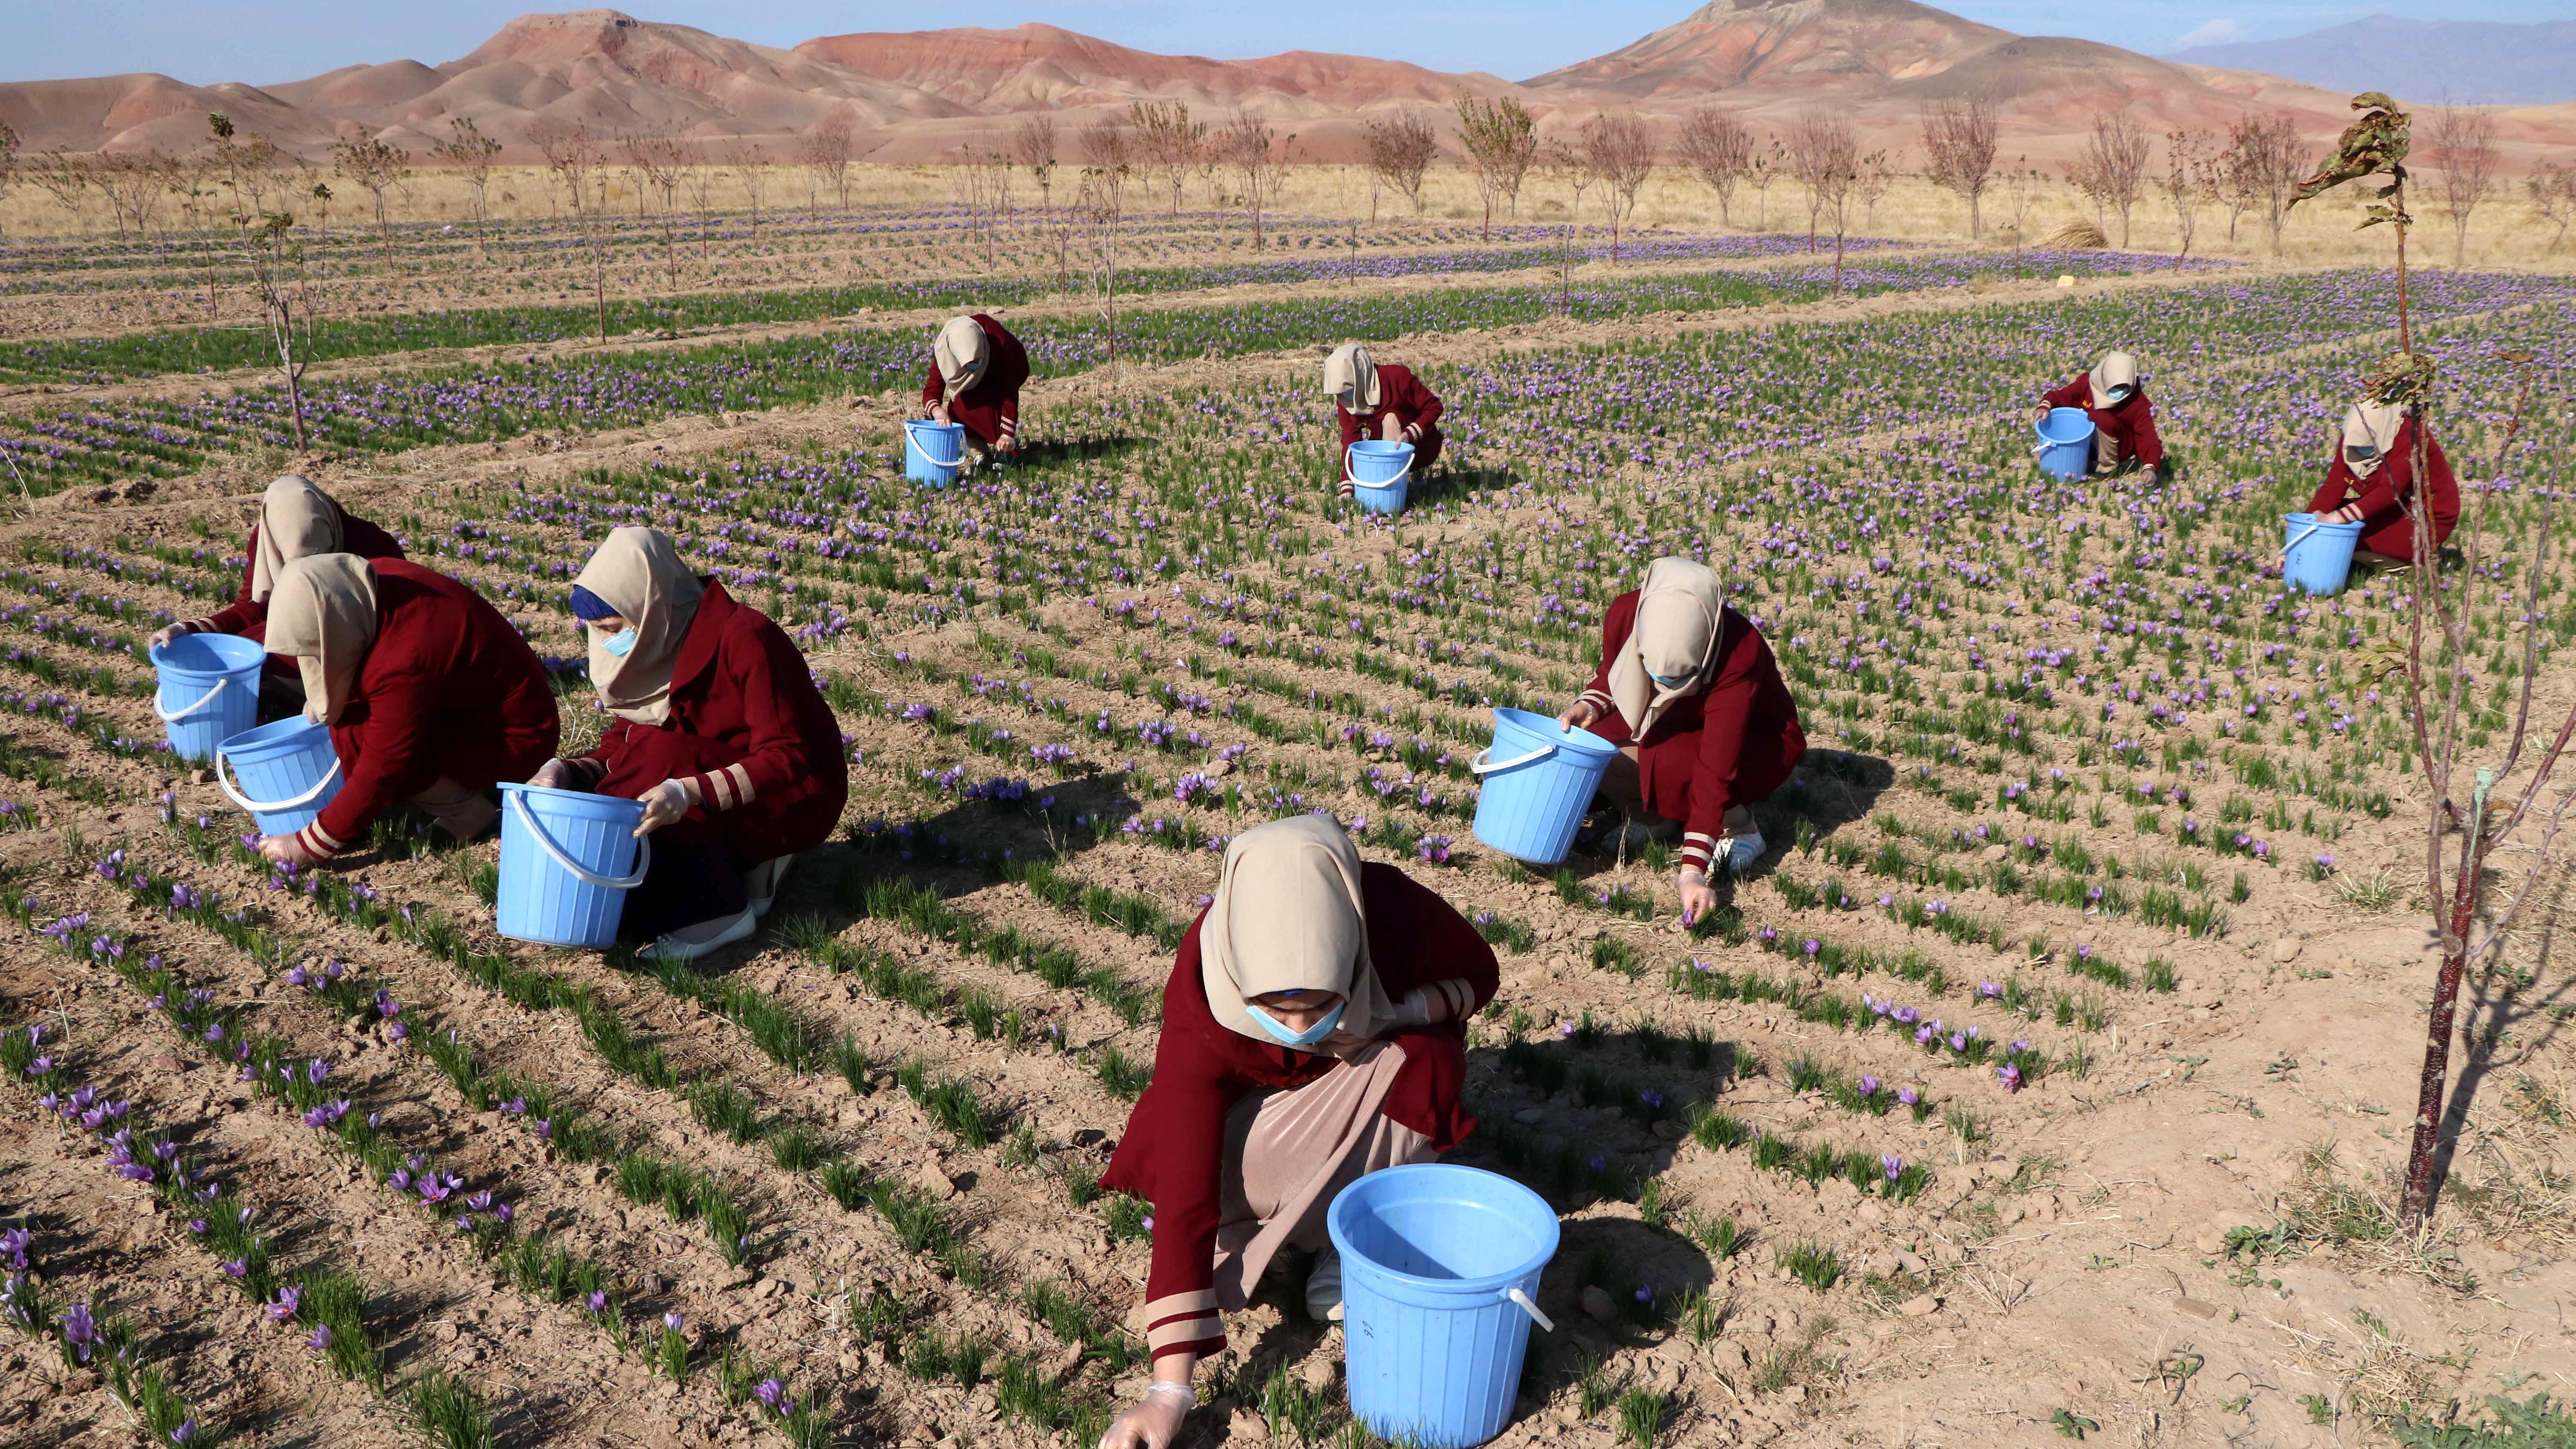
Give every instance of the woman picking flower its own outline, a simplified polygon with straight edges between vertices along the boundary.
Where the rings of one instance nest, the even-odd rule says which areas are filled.
[[[968,439],[980,450],[1009,456],[1017,453],[1019,392],[1030,376],[1026,353],[1020,341],[991,316],[981,313],[949,319],[934,341],[932,366],[924,382],[921,401],[930,420],[962,426]]]
[[[1100,1185],[1148,1198],[1155,1210],[1152,1259],[1142,1312],[1153,1369],[1150,1389],[1104,1436],[1101,1449],[1164,1449],[1195,1400],[1189,1383],[1198,1360],[1226,1343],[1220,1311],[1242,1309],[1277,1251],[1290,1246],[1321,1251],[1304,1296],[1318,1320],[1341,1316],[1341,1266],[1325,1232],[1325,1212],[1338,1190],[1365,1173],[1437,1157],[1474,1128],[1463,1107],[1463,1022],[1497,991],[1497,960],[1472,926],[1438,896],[1391,865],[1365,864],[1341,827],[1322,817],[1299,815],[1249,829],[1229,845],[1214,898],[1184,939],[1167,986],[1154,1074]]]
[[[766,616],[731,599],[721,582],[693,574],[664,534],[644,526],[615,528],[584,567],[573,588],[572,607],[589,631],[589,677],[614,719],[589,755],[548,762],[529,779],[535,785],[641,799],[647,807],[637,835],[653,834],[655,847],[645,884],[629,894],[621,928],[628,936],[653,938],[642,954],[655,959],[690,960],[749,935],[772,901],[791,857],[819,845],[833,829],[847,800],[847,765],[838,724],[795,644]]]
[[[2108,351],[2094,368],[2041,395],[2044,405],[2037,414],[2043,421],[2053,408],[2083,408],[2095,426],[2093,473],[2109,475],[2131,464],[2161,472],[2165,461],[2152,403],[2142,385],[2137,359],[2128,352]]]
[[[1760,858],[1766,846],[1748,808],[1785,782],[1806,751],[1797,711],[1770,647],[1748,618],[1723,602],[1722,584],[1712,569],[1689,559],[1665,556],[1650,564],[1643,586],[1613,600],[1604,619],[1602,660],[1592,685],[1558,719],[1565,728],[1586,728],[1621,748],[1600,788],[1611,804],[1630,816],[1650,812],[1660,823],[1630,823],[1621,834],[1623,851],[1679,828],[1684,831],[1678,882],[1684,920],[1695,920],[1716,903],[1706,877],[1713,859],[1740,874]]]
[[[2348,409],[2341,422],[2339,451],[2307,509],[2322,522],[2364,524],[2355,557],[2356,564],[2398,565],[2415,561],[2415,510],[2419,497],[2416,451],[2420,442],[2425,481],[2429,482],[2430,537],[2437,550],[2451,534],[2461,513],[2458,486],[2445,454],[2422,421],[2401,404],[2372,402],[2365,398]]]
[[[175,638],[194,633],[223,633],[264,643],[271,597],[282,569],[293,560],[321,554],[342,553],[365,559],[402,559],[401,545],[376,525],[350,515],[334,500],[300,475],[275,478],[263,495],[260,518],[250,531],[244,574],[235,602],[212,615],[172,623],[148,637],[147,647],[158,647]],[[281,718],[303,705],[301,675],[293,659],[273,652],[266,661],[261,697],[263,718]]]
[[[1444,405],[1406,366],[1376,363],[1364,344],[1344,344],[1329,354],[1324,366],[1324,390],[1334,401],[1341,437],[1341,480],[1338,493],[1347,498],[1354,491],[1348,462],[1352,446],[1364,439],[1411,443],[1415,450],[1411,463],[1417,475],[1438,459],[1444,439],[1436,425]]]
[[[408,561],[329,553],[292,560],[279,571],[267,607],[267,646],[298,663],[308,719],[327,724],[344,783],[314,821],[292,835],[264,837],[258,847],[271,862],[308,865],[326,860],[361,840],[381,812],[407,802],[419,806],[456,840],[476,839],[497,821],[497,809],[486,793],[499,781],[519,779],[554,751],[561,727],[544,667],[510,623],[465,584]]]

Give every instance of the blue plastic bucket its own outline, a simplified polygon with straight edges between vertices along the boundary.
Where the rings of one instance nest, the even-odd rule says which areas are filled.
[[[944,488],[955,481],[961,468],[965,444],[962,424],[943,424],[929,420],[911,420],[906,423],[906,478]]]
[[[1585,730],[1564,730],[1555,719],[1521,710],[1496,708],[1493,744],[1470,764],[1482,787],[1473,829],[1477,839],[1495,850],[1531,864],[1552,865],[1563,860],[1603,775],[1619,748]]]
[[[160,678],[155,706],[173,751],[184,759],[200,762],[211,760],[219,743],[256,723],[258,694],[267,651],[261,643],[236,635],[202,633],[180,636],[152,649],[148,655]]]
[[[1352,445],[1346,457],[1346,472],[1353,484],[1355,500],[1366,512],[1391,515],[1403,512],[1409,495],[1410,471],[1415,451],[1411,443],[1364,440]]]
[[[2284,580],[2290,588],[2312,595],[2333,595],[2345,588],[2364,525],[2359,522],[2321,522],[2311,513],[2285,513],[2285,535]]]
[[[216,771],[219,784],[234,803],[253,814],[262,835],[288,835],[311,823],[336,795],[344,781],[329,729],[300,714],[228,736],[217,747]],[[232,776],[240,777],[237,789]]]
[[[596,949],[613,945],[628,892],[641,883],[650,866],[650,841],[633,835],[644,814],[641,802],[632,799],[518,784],[504,784],[495,927],[503,936],[544,945]]]
[[[2051,409],[2046,419],[2034,424],[2040,442],[2034,450],[2042,470],[2059,477],[2073,478],[2082,476],[2091,468],[2095,427],[2085,409],[2059,407]]]
[[[1553,1329],[1535,1305],[1541,1274],[1559,1245],[1559,1222],[1546,1203],[1528,1188],[1491,1172],[1443,1164],[1416,1164],[1369,1173],[1342,1190],[1327,1212],[1327,1230],[1342,1258],[1347,1382],[1352,1413],[1381,1439],[1432,1449],[1457,1449],[1483,1443],[1501,1432],[1515,1403],[1531,1322]]]

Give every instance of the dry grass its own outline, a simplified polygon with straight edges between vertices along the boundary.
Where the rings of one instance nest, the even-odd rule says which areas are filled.
[[[1759,195],[1741,187],[1723,223],[1714,193],[1685,172],[1666,166],[1643,185],[1632,225],[1643,228],[1803,232],[1808,224],[1804,195],[1785,180]],[[2283,230],[2283,261],[2296,265],[2387,262],[2392,254],[2385,229],[2361,232],[2360,194],[2348,186],[2292,213]],[[2549,252],[2550,232],[2522,198],[2517,176],[2475,214],[2467,251],[2471,267],[2576,268],[2576,241]],[[1904,176],[1874,208],[1853,208],[1852,233],[1952,245],[1968,242],[1965,204],[1920,177]],[[1314,217],[1365,218],[1372,210],[1372,184],[1363,167],[1308,165],[1287,168],[1274,209]],[[853,205],[904,207],[948,205],[963,200],[961,168],[920,165],[864,165],[854,168]],[[0,232],[10,236],[102,233],[112,229],[106,208],[95,196],[70,216],[44,194],[22,184],[0,196]],[[460,221],[471,215],[469,190],[453,173],[423,171],[394,193],[388,210],[397,222]],[[493,215],[505,218],[547,217],[562,211],[561,194],[540,167],[497,167],[489,191]],[[2102,218],[2073,187],[2049,178],[2034,185],[2023,232],[2034,241],[2071,222],[2091,223],[2117,235],[2117,218]],[[2241,216],[2231,239],[2224,211],[2204,210],[2192,250],[2197,255],[2266,261],[2271,249],[2259,214]],[[1472,178],[1452,166],[1435,168],[1424,189],[1424,216],[1456,222],[1481,217]],[[764,191],[765,215],[784,215],[836,199],[827,191],[816,197],[803,167],[772,166]],[[1496,216],[1496,222],[1555,223],[1568,218],[1572,190],[1533,172],[1513,216]],[[2131,250],[2171,252],[2179,239],[2173,216],[2160,200],[2139,204],[2128,232]],[[2009,246],[2013,242],[2006,202],[1992,191],[1985,200],[1984,245]],[[1194,175],[1185,189],[1185,208],[1231,208],[1230,183],[1220,174],[1214,194]],[[711,203],[725,213],[748,210],[750,195],[729,171],[711,185]],[[632,212],[638,195],[630,177],[611,169],[605,194],[613,208]],[[1169,190],[1144,178],[1129,193],[1138,211],[1169,205]],[[1024,170],[1012,177],[1013,205],[1034,208],[1040,193]],[[1587,226],[1607,225],[1597,186],[1585,196],[1581,219]],[[1393,219],[1410,209],[1403,197],[1378,189],[1377,214]],[[1069,165],[1057,172],[1054,200],[1067,201],[1078,181]],[[358,224],[363,201],[335,206],[334,224]],[[2427,207],[2421,236],[2448,225]]]

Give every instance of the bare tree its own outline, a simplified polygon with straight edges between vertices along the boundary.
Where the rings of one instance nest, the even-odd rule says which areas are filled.
[[[1393,116],[1371,118],[1362,125],[1367,167],[1372,176],[1408,198],[1417,217],[1423,209],[1422,193],[1429,167],[1439,154],[1437,135],[1429,120],[1411,112]],[[1373,199],[1371,223],[1376,221]]]
[[[1584,152],[1560,142],[1543,143],[1538,164],[1546,181],[1565,187],[1572,196],[1558,256],[1557,270],[1560,284],[1559,311],[1571,315],[1571,275],[1581,254],[1576,245],[1583,195],[1598,179]]]
[[[828,185],[833,191],[841,209],[847,211],[849,204],[850,168],[856,156],[854,126],[847,113],[836,113],[825,118],[808,131],[803,144],[802,158],[809,175],[809,209],[818,186]]]
[[[1675,147],[1685,165],[1719,197],[1722,225],[1731,226],[1731,196],[1737,185],[1747,177],[1754,151],[1750,130],[1730,114],[1710,106],[1694,111],[1683,123]]]
[[[2245,204],[2263,206],[2274,258],[2282,256],[2282,231],[2289,199],[2306,168],[2295,121],[2285,114],[2258,116],[2249,113],[2232,122],[2225,172],[2232,193],[2243,196]]]
[[[2446,104],[2433,109],[2428,128],[2429,164],[2441,177],[2436,195],[2454,231],[2454,270],[2464,267],[2466,238],[2473,212],[2494,190],[2501,157],[2496,144],[2497,124],[2493,113],[2487,109]]]
[[[1131,107],[1130,116],[1139,157],[1144,163],[1162,168],[1171,190],[1171,215],[1178,217],[1186,175],[1197,163],[1201,149],[1207,145],[1208,129],[1205,122],[1191,122],[1185,102],[1138,102]]]
[[[712,218],[714,185],[722,171],[708,163],[702,151],[692,154],[680,173],[680,184],[700,222],[700,243],[702,264],[708,256]]]
[[[1775,135],[1768,150],[1756,151],[1749,161],[1745,182],[1757,197],[1757,217],[1755,227],[1757,231],[1767,231],[1767,191],[1786,174],[1785,148]]]
[[[600,163],[602,156],[586,122],[566,122],[554,117],[541,117],[528,128],[528,141],[537,148],[551,176],[566,191],[571,211],[582,212],[582,183],[588,171]]]
[[[45,153],[28,172],[30,179],[76,220],[83,194],[93,185],[93,168],[87,158],[72,155],[58,147]]]
[[[997,267],[997,237],[1009,210],[1009,157],[997,151],[978,152],[969,146],[961,147],[957,174],[960,184],[960,201],[967,215],[969,234],[982,240],[987,268]]]
[[[1981,233],[1981,197],[1990,184],[1999,142],[1999,115],[1991,98],[1979,91],[1963,97],[1935,101],[1924,110],[1921,126],[1929,180],[1961,197],[1968,205],[1971,239]]]
[[[2015,271],[2019,271],[2029,208],[2036,188],[2042,179],[2041,174],[2027,164],[2027,155],[2016,156],[2014,166],[2001,174],[2001,183],[2011,218],[2010,226],[2014,237]]]
[[[2131,243],[2131,215],[2145,183],[2151,158],[2151,142],[2126,112],[2104,111],[2095,114],[2087,139],[2068,177],[2096,203],[2098,221],[2105,208],[2117,213],[2121,223],[2120,246],[2125,250]]]
[[[1116,303],[1117,244],[1120,228],[1120,198],[1124,160],[1091,163],[1084,168],[1075,202],[1059,227],[1060,234],[1078,231],[1083,244],[1083,260],[1103,320],[1107,364],[1114,369],[1118,354],[1117,308]]]
[[[1599,113],[1586,122],[1580,133],[1580,147],[1586,168],[1604,188],[1611,225],[1611,260],[1619,260],[1619,240],[1623,221],[1632,213],[1641,184],[1650,176],[1659,148],[1649,125],[1632,113]]]
[[[1489,101],[1462,96],[1455,102],[1461,137],[1483,204],[1482,236],[1490,241],[1491,215],[1498,198],[1516,213],[1517,194],[1539,150],[1534,120],[1518,100],[1508,96]]]
[[[121,234],[129,220],[138,235],[148,229],[168,188],[176,163],[166,153],[153,149],[142,152],[107,153],[99,158],[94,170],[94,182],[108,201]]]
[[[309,360],[314,328],[324,301],[323,289],[310,267],[301,242],[294,236],[294,217],[288,213],[250,213],[236,206],[232,215],[288,399],[295,446],[300,452],[311,446],[299,382]]]
[[[385,193],[409,174],[407,153],[377,138],[365,137],[340,141],[332,147],[335,172],[370,192],[384,258],[390,264],[390,238]]]
[[[1124,183],[1133,168],[1135,153],[1134,139],[1119,118],[1109,115],[1077,131],[1077,145],[1083,156],[1093,207],[1106,206],[1113,216],[1120,214]]]
[[[1787,143],[1791,168],[1809,194],[1811,250],[1818,216],[1830,219],[1836,243],[1832,293],[1838,297],[1849,211],[1861,169],[1856,132],[1847,111],[1819,109],[1805,111],[1792,122]]]
[[[723,166],[742,186],[750,205],[750,228],[752,238],[756,241],[766,183],[769,177],[769,161],[760,142],[749,138],[740,138],[731,143],[723,154]]]
[[[1057,127],[1051,114],[1039,113],[1023,119],[1014,130],[1014,149],[1019,162],[1030,169],[1042,192],[1042,205],[1051,211],[1051,187],[1053,172],[1057,164]]]
[[[2538,220],[2554,229],[2547,251],[2553,253],[2563,241],[2571,223],[2576,223],[2576,162],[2543,162],[2525,182],[2526,193]]]
[[[629,166],[638,178],[639,202],[643,191],[659,192],[667,273],[675,284],[677,280],[676,241],[673,225],[675,195],[687,166],[687,150],[668,127],[657,126],[623,137],[621,141]]]
[[[1861,158],[1855,194],[1865,207],[1865,228],[1875,231],[1875,208],[1892,188],[1897,173],[1890,153],[1883,148]]]
[[[1267,119],[1251,112],[1239,112],[1225,125],[1213,145],[1244,184],[1244,203],[1252,223],[1252,250],[1262,248],[1262,223],[1266,203],[1274,197],[1284,165],[1284,144],[1275,136]]]
[[[2187,256],[2196,233],[2198,209],[2202,203],[2216,198],[2217,169],[2207,134],[2196,130],[2178,129],[2166,133],[2166,168],[2157,178],[2157,184],[2174,213],[2178,240],[2177,265]]]
[[[0,201],[5,201],[7,192],[18,180],[21,143],[20,135],[4,121],[0,121]]]
[[[483,135],[471,117],[456,116],[450,118],[450,136],[432,144],[429,155],[438,163],[455,169],[468,186],[471,197],[472,216],[476,229],[478,253],[483,248],[488,217],[487,194],[494,162],[502,147],[496,139]]]

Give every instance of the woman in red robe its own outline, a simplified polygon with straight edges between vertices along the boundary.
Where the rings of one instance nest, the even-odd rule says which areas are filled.
[[[1300,815],[1254,827],[1230,843],[1215,896],[1185,937],[1167,987],[1154,1073],[1100,1185],[1146,1198],[1154,1205],[1153,1255],[1142,1308],[1153,1369],[1150,1389],[1103,1438],[1103,1449],[1163,1449],[1194,1400],[1189,1384],[1198,1359],[1225,1346],[1222,1311],[1242,1309],[1277,1251],[1292,1246],[1321,1252],[1306,1288],[1307,1309],[1321,1320],[1340,1317],[1341,1266],[1325,1232],[1325,1213],[1337,1191],[1368,1171],[1436,1158],[1474,1128],[1463,1103],[1464,1021],[1495,995],[1499,969],[1490,948],[1451,906],[1393,866],[1364,863],[1347,835],[1328,818]]]
[[[2321,521],[2364,524],[2355,557],[2356,564],[2400,565],[2414,562],[2416,546],[2415,509],[2423,492],[2429,491],[2430,539],[2437,551],[2455,529],[2460,513],[2460,495],[2451,465],[2419,415],[2400,405],[2360,401],[2349,409],[2342,420],[2338,453],[2307,509]],[[2419,438],[2428,490],[2418,490],[2416,469]]]
[[[295,560],[280,570],[268,606],[266,644],[298,663],[308,718],[327,724],[344,783],[312,823],[291,835],[264,837],[258,847],[271,862],[310,865],[329,859],[361,840],[380,813],[406,803],[418,805],[455,839],[472,840],[495,824],[498,810],[486,793],[501,780],[520,780],[555,750],[561,726],[544,667],[515,629],[471,588],[411,562],[332,553]]]
[[[1749,619],[1725,603],[1715,572],[1692,560],[1667,556],[1651,563],[1643,586],[1614,600],[1604,618],[1602,660],[1592,684],[1559,719],[1567,728],[1585,728],[1622,748],[1600,788],[1612,803],[1630,814],[1649,813],[1665,825],[1632,824],[1623,835],[1623,847],[1680,827],[1683,843],[1677,881],[1685,920],[1694,920],[1716,904],[1706,876],[1714,860],[1739,874],[1757,862],[1767,847],[1748,809],[1787,780],[1806,751],[1797,711],[1770,647]]]
[[[211,615],[172,623],[150,636],[146,647],[157,647],[176,637],[196,633],[223,633],[264,643],[269,601],[281,570],[294,559],[341,552],[365,559],[400,559],[405,556],[398,542],[376,525],[350,515],[335,501],[301,476],[285,475],[274,480],[263,496],[260,518],[250,532],[243,578],[234,603]],[[300,673],[293,659],[273,652],[266,661],[261,697],[263,719],[281,718],[303,705]]]
[[[1019,340],[991,316],[981,313],[949,319],[935,339],[933,364],[925,380],[921,400],[927,418],[962,426],[968,439],[978,450],[1010,456],[1018,452],[1019,393],[1031,374],[1025,350]]]
[[[2060,387],[2043,392],[2042,420],[2051,408],[2082,408],[2096,427],[2093,472],[2108,475],[2133,462],[2146,469],[2161,470],[2165,455],[2154,417],[2153,405],[2143,387],[2136,358],[2130,353],[2108,352],[2097,366]]]
[[[614,529],[586,564],[572,592],[573,611],[588,626],[590,678],[614,720],[586,756],[547,762],[530,783],[642,799],[647,809],[637,835],[652,834],[655,846],[645,883],[628,895],[620,930],[649,942],[642,954],[655,959],[690,960],[748,936],[768,911],[791,858],[822,843],[836,826],[848,795],[847,763],[838,723],[795,643],[767,616],[732,599],[720,581],[694,574],[659,530],[633,526]]]
[[[1348,465],[1352,446],[1363,439],[1410,442],[1415,448],[1412,465],[1416,478],[1440,457],[1444,439],[1437,425],[1444,405],[1406,366],[1376,363],[1364,344],[1344,344],[1327,357],[1324,372],[1325,393],[1333,399],[1341,437],[1339,494],[1348,497],[1354,488]]]

